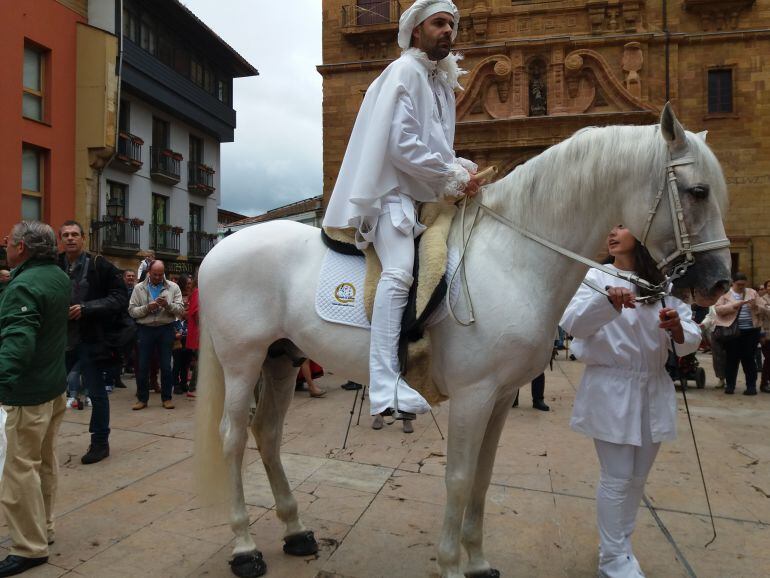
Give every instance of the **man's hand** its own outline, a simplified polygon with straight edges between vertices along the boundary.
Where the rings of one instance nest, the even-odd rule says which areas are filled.
[[[623,287],[612,287],[608,286],[606,289],[608,293],[608,298],[615,309],[620,312],[622,308],[628,308],[632,309],[636,308],[635,296],[631,290]]]
[[[157,301],[153,301],[148,304],[148,310],[150,313],[154,313],[160,309],[160,307]]]
[[[684,333],[678,313],[675,309],[667,308],[660,309],[659,316],[660,320],[659,327],[670,332],[675,342],[680,344],[684,342]]]
[[[471,198],[475,197],[478,193],[480,189],[486,182],[483,178],[478,178],[475,172],[470,174],[470,180],[466,185],[464,190],[464,194]]]
[[[158,297],[155,301],[159,307],[164,308],[168,307],[168,302],[165,297]]]
[[[68,316],[68,320],[77,320],[81,318],[82,312],[82,306],[78,304],[74,305],[71,305],[69,309]]]

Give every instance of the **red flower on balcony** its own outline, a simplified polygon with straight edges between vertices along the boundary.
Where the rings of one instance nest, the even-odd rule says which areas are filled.
[[[172,226],[171,231],[176,234],[180,234],[183,232],[183,228],[181,227],[173,227]]]
[[[144,225],[144,221],[138,218],[132,218],[130,221],[131,226],[136,227],[140,227]]]

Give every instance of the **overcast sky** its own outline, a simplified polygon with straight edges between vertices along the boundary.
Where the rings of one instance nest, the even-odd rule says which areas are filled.
[[[237,120],[234,143],[223,143],[221,147],[221,208],[251,215],[322,193],[322,79],[315,67],[321,63],[321,0],[297,0],[274,2],[251,0],[182,0],[184,4],[257,69],[261,74],[253,78],[235,79],[233,91]]]

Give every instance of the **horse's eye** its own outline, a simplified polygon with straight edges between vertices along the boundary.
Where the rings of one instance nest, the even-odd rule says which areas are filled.
[[[692,187],[687,191],[698,199],[704,199],[708,196],[710,189],[709,184],[700,184]]]

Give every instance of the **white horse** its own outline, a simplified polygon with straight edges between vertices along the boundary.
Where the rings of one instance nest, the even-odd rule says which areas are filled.
[[[256,576],[265,569],[249,530],[241,473],[251,399],[261,372],[264,380],[252,429],[274,494],[278,516],[285,524],[285,551],[303,556],[317,549],[313,535],[303,526],[281,463],[280,448],[284,418],[294,391],[297,358],[310,357],[338,376],[364,383],[368,380],[369,331],[323,321],[314,310],[314,294],[325,248],[317,228],[282,220],[251,227],[223,240],[208,254],[199,271],[202,326],[196,442],[200,488],[208,496],[227,486],[232,500],[231,525],[236,537],[231,570],[241,576]],[[476,323],[466,328],[447,318],[430,329],[435,384],[451,398],[446,473],[447,501],[437,560],[443,577],[496,576],[482,549],[484,506],[500,434],[518,387],[536,377],[547,364],[558,319],[586,273],[586,267],[535,243],[482,212],[465,258],[469,291],[476,305]],[[659,126],[616,126],[586,129],[539,155],[484,190],[481,201],[511,220],[583,256],[592,257],[600,251],[610,228],[621,222],[640,239],[658,187],[666,181],[669,159],[687,156],[692,162],[674,168],[687,228],[694,245],[725,238],[721,215],[728,197],[722,170],[702,135],[686,133],[667,104]],[[694,265],[675,284],[675,293],[693,294],[700,304],[711,304],[729,287],[730,255],[725,247],[696,254]],[[647,247],[659,262],[675,251],[672,211],[665,194],[647,235]],[[450,231],[449,246],[459,248],[463,239],[458,218]],[[461,544],[469,554],[467,567],[461,568]],[[462,299],[457,310],[460,318],[469,314]]]

